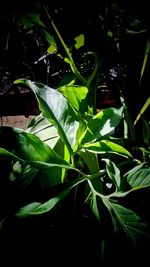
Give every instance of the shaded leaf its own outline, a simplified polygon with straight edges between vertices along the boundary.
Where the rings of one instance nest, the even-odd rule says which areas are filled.
[[[121,182],[120,171],[117,167],[111,160],[107,159],[103,159],[106,163],[106,170],[108,175],[115,185],[118,190],[120,187]]]
[[[111,202],[111,206],[118,221],[121,226],[126,234],[130,237],[135,245],[140,242],[142,242],[143,239],[149,239],[150,237],[148,232],[148,228],[146,224],[142,222],[139,216],[132,211],[118,204]]]
[[[61,192],[59,193],[54,197],[50,199],[44,203],[43,204],[34,202],[24,207],[20,208],[19,212],[16,215],[16,216],[21,217],[23,217],[31,215],[37,215],[42,214],[48,212],[54,208],[56,204],[63,200],[70,192],[76,186],[86,180],[83,177],[82,179],[73,181],[70,186]]]
[[[95,195],[97,194],[92,194],[91,201],[91,208],[94,215],[99,222],[100,220],[100,215],[99,211],[98,202],[97,203],[98,199],[99,198]]]
[[[41,28],[46,28],[45,24],[41,21],[40,16],[40,14],[36,13],[24,13],[26,14],[22,15],[22,20],[24,25],[28,28],[33,28],[34,26],[43,27]]]

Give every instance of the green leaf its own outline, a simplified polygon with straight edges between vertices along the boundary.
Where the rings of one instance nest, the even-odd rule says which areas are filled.
[[[111,153],[126,157],[132,157],[132,156],[126,149],[119,145],[108,140],[101,140],[101,141],[93,143],[85,144],[83,145],[83,149],[84,148],[88,151],[90,151],[94,153],[102,154],[106,154]]]
[[[147,145],[149,144],[150,136],[150,131],[149,126],[147,121],[146,123],[146,121],[143,117],[142,119],[142,126],[143,140],[144,144],[148,144]]]
[[[78,153],[82,158],[85,162],[88,168],[91,173],[95,173],[99,171],[99,164],[98,160],[97,155],[89,151],[87,151],[84,149],[80,150]]]
[[[35,93],[42,111],[43,116],[47,118],[56,128],[63,142],[64,142],[68,149],[71,155],[78,147],[78,143],[80,139],[84,133],[86,128],[86,126],[84,122],[81,118],[79,118],[77,114],[70,104],[62,94],[56,90],[49,87],[40,83],[36,83],[29,81],[31,80],[26,80],[22,79],[24,80],[18,80],[14,83],[23,83],[27,86]]]
[[[29,165],[36,169],[39,169],[41,173],[40,175],[41,177],[41,183],[53,186],[51,185],[57,184],[62,182],[62,173],[61,169],[64,168],[70,169],[71,166],[59,155],[47,145],[42,142],[38,137],[32,134],[24,132],[24,131],[16,128],[10,127],[1,127],[0,132],[1,138],[6,136],[10,136],[9,137],[12,143],[11,146],[12,153],[2,148],[0,150],[0,157],[3,158],[11,158],[11,159],[16,161],[20,161],[24,164]],[[21,174],[21,176],[24,175],[24,170]],[[16,172],[20,172],[20,168]],[[52,168],[50,172],[48,168]],[[44,177],[44,181],[43,179],[42,177]],[[13,179],[12,176],[11,179]]]
[[[108,175],[115,185],[118,190],[120,187],[121,182],[120,171],[117,167],[111,160],[107,159],[103,159],[106,163],[106,170]]]
[[[35,202],[31,203],[24,207],[20,209],[18,213],[17,212],[16,216],[21,218],[23,217],[26,217],[28,214],[41,205],[42,204],[38,202]]]
[[[80,34],[80,35],[73,39],[76,41],[75,46],[76,49],[78,49],[83,46],[84,46],[84,34]]]
[[[48,49],[47,50],[48,54],[52,54],[57,52],[57,47],[53,45],[50,45]]]
[[[122,116],[123,108],[121,107],[120,109],[112,108],[108,108],[101,111],[94,116],[93,117],[88,123],[88,130],[85,136],[82,141],[83,144],[88,142],[95,141],[99,139],[103,136],[110,134],[113,132],[114,132],[115,126],[116,128],[119,124],[122,118]]]
[[[13,164],[11,171],[9,175],[9,180],[12,181],[17,181],[18,188],[21,190],[24,190],[30,183],[33,179],[34,177],[38,172],[38,170],[32,167],[31,166],[19,161],[18,161]]]
[[[53,198],[44,203],[39,205],[36,208],[36,205],[33,205],[32,210],[28,211],[28,206],[23,207],[25,208],[20,209],[20,211],[17,215],[20,217],[22,217],[26,215],[36,215],[45,213],[51,210],[57,203],[61,201],[68,195],[72,188],[69,188],[65,190],[57,195]],[[35,204],[34,202],[33,204]]]
[[[100,215],[98,205],[98,201],[97,203],[98,199],[98,196],[97,198],[96,194],[92,194],[91,201],[91,208],[93,212],[94,215],[99,222],[100,220]]]
[[[44,23],[42,22],[40,18],[40,14],[36,13],[25,13],[22,17],[23,24],[28,28],[34,28],[32,27],[36,26],[44,28],[46,27]]]
[[[127,234],[129,238],[131,238],[133,242],[136,246],[136,244],[142,242],[142,240],[146,238],[148,240],[150,237],[148,231],[147,225],[141,221],[140,217],[132,211],[118,204],[111,202],[111,206],[118,221],[121,226],[126,234]]]
[[[141,71],[140,80],[139,84],[140,82],[141,84],[141,80],[143,76],[145,70],[149,55],[150,49],[150,40],[148,39],[145,52],[143,63]]]
[[[48,47],[47,51],[49,54],[56,52],[57,52],[57,45],[54,38],[47,30],[43,29],[42,30],[42,34],[47,41],[49,45],[49,49]]]
[[[46,144],[53,149],[54,149],[57,143],[60,138],[56,129],[49,121],[40,114],[40,115],[36,117],[31,120],[26,131],[26,132],[31,133],[37,136],[42,141]]]
[[[74,108],[82,113],[84,113],[87,109],[86,97],[88,92],[88,91],[87,87],[81,86],[66,85],[61,87],[60,86],[59,90],[72,105]]]
[[[145,163],[141,164],[140,165],[135,167],[124,175],[124,177],[125,177],[127,181],[133,189],[135,188],[140,189],[144,187],[150,186],[150,167],[144,167]]]
[[[48,212],[53,209],[56,205],[57,204],[61,201],[69,194],[71,190],[79,184],[86,180],[83,177],[82,179],[78,180],[80,179],[74,181],[70,183],[70,186],[61,192],[57,194],[56,195],[56,196],[50,199],[44,203],[43,204],[35,202],[31,203],[28,205],[24,207],[20,208],[19,212],[16,215],[16,216],[21,217],[23,217],[31,215],[37,215],[42,214]]]
[[[146,101],[139,113],[136,118],[134,122],[134,127],[138,121],[141,117],[142,115],[147,109],[150,105],[150,96]]]

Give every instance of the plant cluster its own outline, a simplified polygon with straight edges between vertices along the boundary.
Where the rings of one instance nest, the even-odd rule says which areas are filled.
[[[77,67],[71,51],[65,43],[46,7],[45,12],[66,54],[65,61],[69,64],[71,71],[70,75],[65,76],[57,88],[52,88],[46,84],[21,78],[15,81],[15,85],[22,84],[34,93],[39,106],[40,114],[33,119],[25,130],[11,127],[0,127],[0,159],[2,179],[2,190],[8,188],[16,197],[11,204],[3,205],[1,215],[1,232],[11,216],[20,219],[33,218],[34,222],[40,218],[46,219],[50,225],[52,223],[61,226],[61,222],[66,223],[69,215],[74,220],[72,225],[78,224],[77,219],[81,222],[80,231],[85,221],[89,231],[95,232],[95,236],[92,240],[96,245],[97,256],[96,260],[97,264],[102,262],[107,264],[107,258],[110,253],[113,260],[118,256],[120,262],[124,253],[140,260],[139,252],[144,256],[147,252],[150,244],[149,227],[149,213],[147,205],[150,182],[150,172],[149,123],[141,116],[149,109],[150,99],[147,100],[136,119],[132,122],[120,84],[115,83],[120,99],[120,106],[97,110],[96,100],[98,73],[100,66],[99,58],[96,53],[88,52],[87,56],[94,57],[94,66],[88,76],[84,77],[81,70]],[[56,44],[39,17],[32,14],[26,14],[23,18],[26,26],[31,27],[35,23],[42,28],[44,35],[52,42],[47,52],[52,53],[57,52]],[[80,48],[84,42],[84,35],[80,34],[76,40],[76,49]],[[136,128],[140,121],[144,129],[140,136],[141,140],[140,147]],[[141,74],[142,79],[147,59],[147,53],[146,53]],[[149,50],[149,42],[145,51]],[[95,251],[91,257],[96,257]],[[91,224],[95,229],[90,229]],[[84,242],[83,246],[88,247]]]

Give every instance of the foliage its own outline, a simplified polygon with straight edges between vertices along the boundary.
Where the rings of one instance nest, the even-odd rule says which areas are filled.
[[[85,206],[92,212],[96,220],[105,223],[105,216],[103,216],[103,210],[110,215],[109,221],[112,221],[113,232],[123,231],[133,242],[136,247],[144,236],[148,239],[148,230],[135,211],[130,208],[130,203],[124,206],[122,201],[127,195],[144,188],[150,186],[150,168],[144,163],[140,163],[133,158],[130,152],[118,143],[118,138],[114,138],[114,133],[116,128],[120,123],[122,119],[123,109],[109,108],[101,111],[94,115],[88,114],[85,110],[80,108],[84,99],[84,105],[88,106],[87,95],[89,91],[86,90],[80,94],[80,86],[68,85],[61,87],[57,90],[42,84],[28,80],[17,80],[16,83],[22,83],[29,87],[35,94],[41,111],[41,114],[31,122],[26,131],[19,129],[8,127],[1,127],[1,140],[5,140],[8,135],[10,141],[9,148],[5,147],[0,149],[0,155],[2,159],[11,159],[13,164],[9,176],[9,180],[24,188],[29,186],[32,180],[38,177],[41,185],[41,190],[49,189],[49,197],[45,202],[35,199],[23,207],[21,203],[17,203],[17,208],[15,212],[17,217],[23,217],[37,215],[49,212],[56,206],[60,209],[63,204],[64,199],[69,199],[71,194],[81,187],[82,199],[80,205]],[[121,171],[122,165],[126,165],[125,170],[129,169],[128,172]],[[79,201],[78,196],[74,200],[75,203]],[[131,164],[135,167],[130,169]],[[107,182],[104,180],[107,176]]]
[[[1,213],[1,228],[3,228],[12,215],[19,220],[29,218],[38,218],[50,214],[62,221],[64,208],[72,216],[76,215],[83,222],[85,218],[95,226],[98,239],[94,237],[99,247],[98,261],[107,262],[107,257],[112,249],[111,255],[115,254],[115,248],[119,249],[118,244],[123,238],[126,247],[124,253],[128,252],[128,245],[131,249],[131,253],[134,259],[134,251],[146,251],[149,246],[149,221],[143,213],[143,196],[141,192],[146,192],[150,185],[149,150],[149,126],[147,121],[143,118],[144,131],[142,137],[142,146],[139,146],[138,134],[136,130],[137,123],[142,120],[141,115],[149,108],[149,98],[145,103],[134,123],[130,117],[125,98],[119,83],[115,84],[120,96],[120,106],[98,110],[96,104],[96,93],[98,73],[100,66],[100,61],[96,53],[88,52],[86,56],[92,55],[94,59],[94,66],[90,74],[85,77],[75,63],[72,51],[68,48],[45,7],[45,11],[52,27],[64,50],[65,54],[58,54],[69,65],[72,73],[67,80],[66,75],[55,89],[45,84],[21,78],[15,81],[15,85],[24,85],[35,94],[39,106],[40,114],[32,120],[25,131],[17,128],[5,127],[0,127],[0,156],[1,162],[9,166],[8,172],[3,174],[9,184],[13,185],[12,191],[19,196],[16,202],[8,203]],[[27,28],[33,29],[37,25],[49,44],[48,53],[57,53],[57,46],[54,37],[50,35],[45,24],[40,18],[39,14],[26,13],[22,18]],[[75,40],[75,48],[80,49],[84,44],[84,35],[80,34]],[[143,76],[147,61],[147,52],[142,66],[140,82]],[[112,38],[113,34],[110,30],[108,35]],[[146,47],[146,51],[148,51],[149,42]],[[124,248],[120,247],[121,254]],[[137,157],[137,151],[141,153]],[[138,207],[136,201],[141,204]],[[98,229],[101,229],[101,236]],[[135,200],[131,201],[134,196]]]

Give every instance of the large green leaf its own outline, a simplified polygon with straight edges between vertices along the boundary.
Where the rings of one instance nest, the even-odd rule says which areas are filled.
[[[83,147],[88,151],[90,151],[94,153],[102,154],[106,154],[111,153],[126,157],[132,157],[132,156],[126,149],[119,145],[115,143],[108,140],[101,140],[101,141],[93,143],[86,144],[85,143]]]
[[[127,181],[133,189],[139,189],[145,187],[150,186],[150,167],[146,167],[145,163],[141,164],[135,167],[124,175],[124,177],[125,177]]]
[[[119,223],[125,232],[132,240],[135,245],[140,242],[141,242],[145,239],[149,239],[150,237],[148,232],[148,228],[146,224],[142,222],[139,216],[132,211],[118,204],[111,202],[110,203],[110,204]]]
[[[67,147],[70,153],[72,153],[78,148],[78,144],[83,137],[82,135],[84,134],[86,126],[84,122],[77,114],[70,104],[62,94],[56,90],[49,87],[40,83],[31,82],[30,80],[26,80],[22,79],[24,80],[18,80],[14,83],[23,83],[27,86],[35,93],[39,103],[41,111],[42,111],[44,117],[46,117],[56,128],[61,138]]]
[[[82,141],[83,144],[88,142],[95,141],[99,139],[103,136],[113,133],[115,129],[115,127],[117,127],[120,122],[122,118],[122,114],[123,108],[121,107],[120,109],[112,108],[108,108],[101,111],[94,116],[93,117],[88,123],[88,130],[85,136]]]
[[[1,139],[3,136],[4,140],[7,135],[11,141],[11,149],[12,153],[8,152],[8,151],[1,148],[0,151],[0,157],[7,157],[12,159],[16,161],[22,161],[23,164],[31,165],[33,168],[40,169],[41,174],[41,177],[44,177],[45,180],[41,179],[42,183],[46,183],[47,180],[47,184],[52,185],[62,182],[61,171],[60,167],[61,168],[68,168],[70,165],[59,155],[47,145],[42,142],[38,137],[32,134],[24,132],[23,130],[11,127],[3,127],[0,129]],[[12,169],[12,174],[13,176],[18,173]],[[17,170],[19,173],[21,169],[19,165]],[[51,167],[51,171],[46,169],[50,168]],[[20,174],[24,176],[24,172]]]
[[[45,143],[49,146],[62,157],[65,161],[70,162],[70,155],[67,150],[65,145],[60,138],[56,129],[49,121],[40,114],[40,115],[35,118],[29,123],[27,131],[36,135],[37,136]],[[60,169],[59,167],[59,177],[61,174],[61,180],[63,181],[65,177],[66,169],[64,168]]]
[[[1,158],[6,159],[11,159],[15,161],[19,161],[25,164],[31,165],[32,166],[37,169],[46,169],[54,167],[58,167],[62,168],[71,169],[80,173],[81,172],[77,169],[68,164],[67,162],[62,159],[62,162],[60,157],[56,154],[56,151],[52,156],[52,161],[50,162],[41,161],[37,160],[26,160],[22,158],[17,156],[13,153],[8,151],[8,150],[1,148],[0,149],[0,160]],[[57,155],[55,160],[54,155]],[[60,158],[59,159],[59,160],[56,159]],[[50,156],[49,159],[50,161]]]

